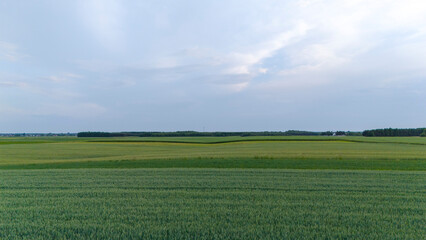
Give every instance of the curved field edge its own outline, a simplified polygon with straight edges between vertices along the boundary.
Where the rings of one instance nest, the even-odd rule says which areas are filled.
[[[78,138],[61,138],[56,142],[48,144],[28,144],[6,145],[0,146],[0,169],[29,169],[52,168],[259,168],[282,169],[345,169],[386,170],[426,170],[426,148],[423,144],[411,143],[396,144],[388,142],[361,142],[354,138],[330,137],[289,137],[285,139],[264,138],[260,139],[228,138],[184,138],[185,142],[181,142],[182,138],[161,138],[161,142],[147,139],[141,142],[140,138],[110,139],[84,139],[84,141],[74,141]],[[405,141],[424,141],[419,138],[395,138]],[[34,141],[38,138],[26,138]]]
[[[206,158],[200,157],[195,158],[159,159],[131,160],[86,161],[58,162],[48,163],[20,164],[0,165],[0,169],[68,169],[91,168],[201,168],[240,169],[302,169],[359,170],[389,170],[412,171],[426,171],[426,159],[372,159],[368,160],[360,159],[319,158],[318,159],[312,158],[275,158],[258,156],[251,158],[218,158],[210,157]]]
[[[279,136],[267,136],[263,137],[123,137],[101,138],[88,138],[66,137],[16,137],[12,138],[8,137],[4,137],[0,138],[0,145],[19,144],[32,144],[53,143],[90,142],[100,143],[105,142],[118,143],[122,142],[123,143],[129,142],[134,143],[165,143],[210,144],[221,144],[241,142],[251,142],[274,141],[281,141],[285,142],[290,141],[305,141],[344,142],[367,143],[386,143],[401,144],[426,145],[426,138],[416,137],[352,137],[348,136],[346,137],[314,136],[287,136],[283,137]]]
[[[146,140],[132,139],[118,139],[110,140],[106,139],[98,140],[87,140],[87,142],[106,143],[170,143],[193,144],[222,144],[233,143],[256,142],[340,142],[363,143],[398,144],[422,145],[426,146],[426,142],[415,142],[393,141],[385,141],[372,140],[367,138],[363,140],[364,139],[327,138],[282,138],[284,139],[276,138],[267,138],[263,139],[232,139],[204,141],[196,141],[181,139],[177,140],[161,139]]]

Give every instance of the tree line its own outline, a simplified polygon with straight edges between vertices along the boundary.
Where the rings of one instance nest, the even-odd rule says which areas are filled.
[[[396,136],[426,136],[426,128],[409,128],[405,129],[391,128],[386,128],[384,129],[379,129],[367,130],[363,131],[362,135],[368,137],[383,137],[387,136],[391,137]]]
[[[165,132],[80,132],[76,135],[79,137],[216,137],[239,136],[243,137],[250,136],[325,136],[342,135],[357,136],[361,136],[361,132],[339,131],[335,132],[331,131],[321,132],[306,131],[294,130],[289,130],[284,132],[280,131],[274,131],[252,132],[207,132],[187,131]]]

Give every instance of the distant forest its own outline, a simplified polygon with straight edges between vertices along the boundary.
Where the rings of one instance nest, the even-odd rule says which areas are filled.
[[[335,135],[342,136],[346,135],[351,136],[360,136],[363,134],[360,132],[340,131],[334,132],[332,131],[320,132],[302,131],[296,130],[290,130],[285,132],[277,131],[251,132],[207,132],[187,131],[165,132],[81,132],[76,135],[79,137],[143,137],[215,137],[238,136],[244,137],[251,136],[331,136]]]
[[[252,136],[354,136],[377,137],[412,136],[419,136],[426,137],[426,128],[409,128],[405,129],[391,128],[386,128],[384,129],[380,129],[366,130],[362,132],[342,131],[331,131],[319,132],[307,131],[291,130],[283,132],[281,131],[246,132],[207,132],[187,131],[165,132],[80,132],[76,135],[79,137],[216,137],[239,136],[243,137]]]
[[[390,136],[388,137],[397,136],[420,136],[425,137],[426,135],[426,128],[413,128],[403,129],[391,128],[387,128],[385,129],[381,129],[367,130],[363,131],[362,135],[368,137],[377,137]]]

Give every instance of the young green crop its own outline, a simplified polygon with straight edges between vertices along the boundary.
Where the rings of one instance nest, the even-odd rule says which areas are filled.
[[[63,170],[2,170],[0,176],[0,239],[355,239],[422,239],[425,235],[426,194],[425,188],[426,174],[422,172],[277,170],[247,170],[151,169],[91,169]]]

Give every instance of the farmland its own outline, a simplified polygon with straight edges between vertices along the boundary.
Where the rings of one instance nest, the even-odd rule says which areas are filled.
[[[200,138],[101,138],[97,139],[89,138],[32,138],[0,139],[0,169],[45,168],[136,168],[167,168],[171,167],[184,168],[190,167],[201,168],[263,168],[308,169],[354,169],[377,170],[426,170],[426,138],[367,138],[347,137],[343,138],[321,137],[234,137],[216,138],[202,137]]]
[[[12,239],[81,238],[121,239],[126,238],[157,239],[237,239],[270,239],[295,238],[304,239],[327,238],[353,238],[376,239],[395,238],[421,239],[424,234],[426,199],[424,185],[426,175],[422,172],[328,171],[306,170],[277,170],[151,169],[78,169],[74,170],[4,170],[0,176],[2,184],[0,203],[0,238]]]
[[[420,239],[425,236],[426,212],[426,138],[301,137],[141,138],[97,138],[48,137],[44,138],[0,138],[0,239],[355,239]]]

